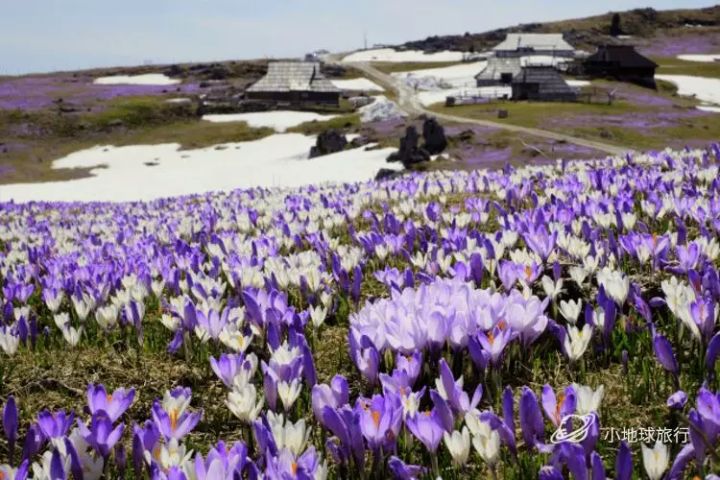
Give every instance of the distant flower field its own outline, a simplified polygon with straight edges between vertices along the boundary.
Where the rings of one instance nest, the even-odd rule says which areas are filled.
[[[720,468],[720,390],[718,384],[720,267],[720,145],[703,150],[665,151],[587,162],[569,162],[492,171],[417,173],[389,181],[283,189],[254,189],[131,203],[0,203],[0,405],[2,409],[0,479],[95,479],[99,478],[204,479],[444,478],[563,479],[716,479]]]

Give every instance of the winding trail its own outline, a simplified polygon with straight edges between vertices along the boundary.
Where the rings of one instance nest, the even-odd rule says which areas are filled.
[[[397,92],[397,101],[401,109],[413,117],[423,114],[452,122],[467,123],[503,129],[509,131],[528,134],[558,141],[563,141],[576,145],[597,150],[613,155],[623,155],[633,149],[624,147],[541,129],[521,126],[487,120],[477,119],[441,113],[429,110],[422,105],[413,89],[395,77],[379,70],[367,62],[343,63],[363,72],[366,76],[387,89]]]

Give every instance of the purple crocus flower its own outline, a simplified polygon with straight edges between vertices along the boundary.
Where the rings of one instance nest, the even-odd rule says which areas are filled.
[[[426,469],[420,466],[405,464],[402,460],[395,456],[391,456],[388,462],[388,466],[396,480],[418,480],[426,473]]]
[[[221,354],[217,360],[213,357],[210,358],[210,362],[212,370],[223,383],[229,388],[233,388],[234,379],[241,370],[244,359],[244,355],[232,354]]]
[[[534,393],[529,387],[525,386],[522,390],[519,403],[519,416],[522,433],[525,444],[529,447],[534,447],[542,448],[544,445],[544,424],[537,398]]]
[[[677,379],[679,372],[679,366],[673,351],[671,343],[667,338],[660,334],[654,332],[653,339],[653,350],[656,358],[661,365]]]
[[[181,410],[177,408],[171,408],[169,412],[164,410],[161,404],[156,401],[152,408],[152,418],[160,433],[167,439],[180,439],[192,431],[202,418],[202,412],[190,412],[186,410]]]
[[[404,355],[400,353],[397,354],[395,360],[395,369],[405,372],[408,376],[410,383],[409,387],[413,385],[419,376],[421,372],[423,364],[423,355],[421,351],[417,351],[409,355]]]
[[[78,421],[78,430],[85,441],[103,458],[107,458],[115,445],[120,439],[124,430],[124,425],[121,424],[114,428],[111,419],[101,411],[92,416],[89,426],[82,422]]]
[[[540,468],[538,475],[538,480],[564,480],[562,473],[552,466],[547,465]]]
[[[23,442],[22,459],[30,459],[36,455],[42,448],[46,440],[38,425],[35,423],[30,426]]]
[[[74,420],[74,413],[67,414],[64,410],[59,411],[53,414],[46,410],[38,415],[37,423],[42,434],[48,439],[53,442],[61,441],[66,435]]]
[[[444,399],[455,414],[464,414],[476,408],[482,397],[483,390],[480,383],[476,388],[471,400],[463,388],[463,379],[455,380],[448,364],[445,359],[441,359],[439,364],[440,378],[435,381],[440,395]]]
[[[377,382],[380,360],[380,355],[377,349],[369,338],[363,335],[358,344],[351,332],[349,337],[350,355],[361,374],[373,385]]]
[[[364,464],[365,454],[365,450],[362,433],[360,427],[360,414],[354,409],[348,406],[337,409],[326,406],[323,410],[321,417],[321,422],[338,440],[339,445],[336,450],[340,457],[341,461],[346,462],[351,458],[354,460],[356,467],[362,469]]]
[[[111,422],[117,421],[133,403],[135,395],[135,390],[120,388],[109,394],[103,385],[97,385],[89,384],[87,391],[87,400],[89,408],[91,414],[95,415],[96,413],[103,412],[107,415]]]
[[[135,425],[133,428],[132,453],[133,470],[136,478],[141,477],[143,468],[145,464],[144,457],[144,452],[148,451],[152,452],[160,439],[160,433],[156,425],[148,419],[143,426]]]
[[[428,451],[432,453],[436,452],[446,430],[443,427],[438,408],[427,411],[418,412],[406,420],[406,425],[416,438],[421,441]]]
[[[357,399],[356,408],[360,415],[360,426],[362,433],[370,448],[375,451],[382,447],[386,449],[393,449],[402,424],[403,415],[403,409],[399,396],[389,393],[385,395],[375,395],[370,399]]]
[[[343,375],[335,375],[331,381],[330,385],[322,384],[315,385],[312,389],[311,395],[313,412],[317,420],[321,422],[323,409],[328,406],[332,408],[339,408],[349,403],[349,386],[347,381]]]
[[[713,335],[717,319],[717,307],[712,300],[705,298],[699,298],[690,303],[690,315],[692,319],[698,327],[705,341],[708,341]]]
[[[510,328],[501,328],[497,326],[487,333],[478,332],[477,339],[483,349],[489,353],[492,365],[496,367],[501,363],[502,358],[505,348],[515,337],[515,333]]]
[[[542,405],[546,415],[556,428],[560,426],[561,421],[568,415],[575,413],[576,407],[576,394],[574,388],[571,386],[566,387],[562,393],[556,397],[554,389],[550,385],[546,384],[543,388],[541,395]]]
[[[689,463],[695,456],[695,451],[692,443],[687,443],[681,450],[676,457],[667,475],[667,480],[680,480],[685,478],[683,474]]]
[[[3,409],[2,423],[5,436],[8,442],[10,457],[10,461],[12,462],[14,455],[14,451],[18,430],[18,411],[14,396],[9,396]]]
[[[615,480],[631,480],[633,467],[632,462],[632,453],[626,441],[622,441],[616,457],[615,470]]]
[[[688,398],[686,392],[679,390],[671,395],[667,400],[667,406],[672,409],[682,410],[687,402]]]
[[[590,460],[591,480],[605,480],[607,479],[604,465],[601,456],[596,452],[592,452],[590,455]]]

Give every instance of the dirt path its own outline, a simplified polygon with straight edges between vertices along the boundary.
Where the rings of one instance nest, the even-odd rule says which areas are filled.
[[[424,114],[448,121],[473,124],[503,129],[514,132],[530,134],[535,136],[559,141],[563,141],[580,146],[597,150],[613,155],[623,155],[632,149],[545,130],[486,120],[476,119],[440,113],[428,110],[421,104],[416,95],[414,90],[396,78],[373,67],[369,62],[350,63],[350,65],[366,74],[371,79],[387,89],[397,92],[399,106],[410,115],[415,116]]]

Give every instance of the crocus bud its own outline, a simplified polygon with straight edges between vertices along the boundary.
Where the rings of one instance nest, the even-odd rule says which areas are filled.
[[[626,441],[622,441],[616,458],[615,473],[615,480],[630,480],[632,477],[632,453]]]
[[[667,406],[672,409],[681,410],[683,409],[688,399],[687,395],[684,391],[680,390],[670,396],[667,401]]]
[[[670,341],[662,335],[655,333],[653,340],[653,349],[657,360],[667,371],[673,374],[673,376],[677,377],[679,370],[679,366],[674,354]]]
[[[2,423],[4,432],[9,445],[10,461],[13,462],[15,443],[17,439],[18,425],[18,411],[14,396],[9,396],[3,410],[3,414]]]

